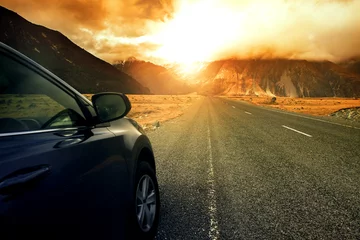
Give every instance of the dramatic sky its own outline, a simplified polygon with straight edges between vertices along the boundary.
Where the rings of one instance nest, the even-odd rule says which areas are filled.
[[[208,61],[223,58],[233,57],[244,58],[252,57],[271,58],[280,57],[338,61],[360,55],[360,0],[86,0],[0,0],[1,5],[15,11],[30,21],[60,31],[77,44],[99,57],[110,62],[132,56],[141,59],[164,63],[171,61],[189,63],[195,61]]]

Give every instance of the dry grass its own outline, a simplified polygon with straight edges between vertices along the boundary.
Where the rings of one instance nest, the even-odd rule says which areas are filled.
[[[145,128],[152,129],[155,122],[161,123],[177,117],[183,114],[189,106],[201,97],[197,95],[127,95],[131,101],[132,109],[128,115],[139,123]],[[53,116],[65,108],[63,107],[50,98],[44,95],[29,94],[29,95],[14,94],[14,95],[9,94],[0,96],[0,107],[1,117],[20,118],[27,118],[40,117],[48,118]],[[83,94],[89,99],[91,99],[92,94]]]
[[[300,98],[280,97],[276,97],[276,102],[271,104],[271,97],[242,96],[238,96],[236,97],[226,97],[235,100],[240,100],[250,102],[256,105],[269,106],[275,108],[289,111],[293,112],[297,112],[320,116],[329,115],[329,114],[344,108],[356,107],[360,107],[360,100],[356,99],[348,98]]]
[[[202,96],[195,95],[127,95],[130,100],[132,105],[132,109],[128,115],[139,123],[146,128],[152,128],[154,123],[157,121],[161,123],[177,117],[183,114],[189,106],[193,104],[197,100]],[[91,94],[84,94],[87,98],[91,98]]]

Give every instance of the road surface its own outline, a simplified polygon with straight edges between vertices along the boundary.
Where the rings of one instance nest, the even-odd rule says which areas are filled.
[[[231,101],[221,98],[204,97],[196,103],[182,116],[164,124],[156,131],[149,133],[157,161],[157,169],[161,198],[161,220],[157,239],[360,239],[360,126],[348,123],[296,114],[255,106],[248,103]]]

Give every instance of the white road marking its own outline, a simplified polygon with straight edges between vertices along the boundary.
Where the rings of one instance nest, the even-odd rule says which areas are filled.
[[[287,129],[291,130],[300,134],[304,135],[308,137],[312,137],[312,135],[307,134],[303,132],[297,130],[284,125],[281,126]]]
[[[252,115],[252,113],[245,111],[246,114],[251,115]]]
[[[261,109],[263,109],[274,112],[279,113],[280,113],[297,117],[299,117],[307,119],[313,120],[330,124],[341,126],[349,128],[352,128],[360,130],[360,128],[358,127],[342,124],[328,121],[320,119],[310,117],[294,114],[288,112],[278,111],[270,109],[268,109],[264,107]]]
[[[209,237],[211,240],[215,240],[219,239],[219,230],[217,218],[217,211],[215,191],[215,183],[213,165],[212,151],[210,133],[210,128],[208,125],[208,146],[209,156],[208,160],[209,166],[208,177],[207,182],[209,187],[208,198],[209,202],[209,206],[208,211],[209,209],[210,223]]]

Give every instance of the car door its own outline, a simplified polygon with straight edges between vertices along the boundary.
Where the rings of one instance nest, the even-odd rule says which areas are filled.
[[[56,232],[61,235],[72,230],[83,236],[88,235],[110,233],[113,224],[117,224],[117,230],[123,225],[126,207],[130,199],[129,178],[125,159],[121,151],[124,143],[107,129],[107,124],[94,126],[91,112],[92,106],[88,104],[84,100],[80,101],[77,93],[40,67],[12,53],[0,48],[0,223],[4,230],[16,229],[16,231],[8,231],[10,238],[15,239],[18,234],[27,234],[34,233],[39,237],[44,236],[44,232]]]

